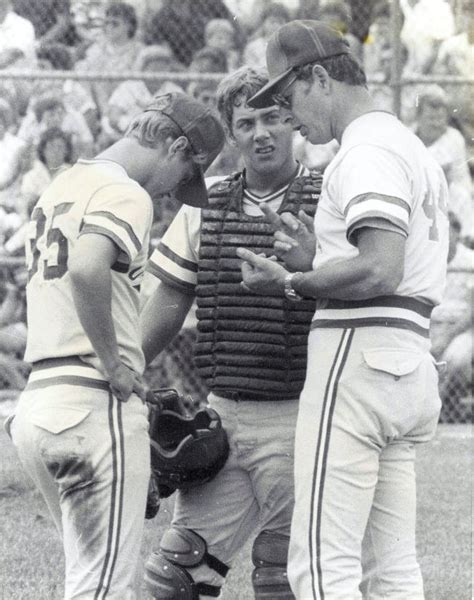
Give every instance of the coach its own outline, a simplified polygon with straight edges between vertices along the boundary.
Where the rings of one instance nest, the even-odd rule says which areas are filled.
[[[435,365],[430,355],[429,326],[431,309],[440,301],[445,281],[448,238],[446,207],[448,192],[444,175],[421,142],[394,115],[377,109],[367,91],[365,74],[350,53],[346,42],[334,30],[317,21],[294,21],[281,27],[268,42],[267,61],[271,81],[248,102],[256,108],[277,102],[292,112],[295,127],[312,143],[321,144],[337,139],[342,147],[325,171],[320,202],[315,218],[316,250],[311,271],[290,274],[279,264],[240,248],[244,285],[257,292],[280,291],[318,299],[309,339],[307,376],[300,400],[296,437],[295,466],[296,502],[292,525],[289,560],[289,580],[297,600],[355,600],[364,596],[373,599],[422,600],[423,585],[415,547],[415,445],[434,436],[440,408]],[[277,247],[284,256],[285,237],[280,234]]]

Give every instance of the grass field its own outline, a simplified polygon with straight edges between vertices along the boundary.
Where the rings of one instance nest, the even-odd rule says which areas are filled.
[[[471,543],[472,515],[471,511],[473,462],[472,447],[472,429],[466,425],[440,426],[435,441],[419,450],[417,463],[418,481],[418,535],[419,555],[425,582],[426,600],[472,600],[471,576],[472,566]],[[21,470],[13,448],[7,436],[1,430],[0,437],[1,462],[0,467],[0,599],[5,600],[59,600],[62,596],[63,558],[60,544],[43,502]],[[249,546],[242,551],[228,577],[222,600],[251,600]],[[143,559],[157,543],[170,518],[171,500],[163,502],[160,513],[153,521],[147,522],[142,554]],[[143,600],[150,597],[143,590]]]

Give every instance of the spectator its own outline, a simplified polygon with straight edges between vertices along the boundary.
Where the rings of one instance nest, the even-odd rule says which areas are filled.
[[[132,117],[141,112],[151,101],[154,95],[172,92],[183,92],[182,88],[177,84],[171,81],[149,80],[123,81],[113,93],[109,100],[103,126],[113,137],[120,137],[125,132]],[[134,70],[152,73],[181,71],[185,68],[175,58],[169,47],[163,46],[145,46],[137,59]]]
[[[15,207],[17,196],[19,192],[20,176],[23,168],[24,160],[27,150],[27,145],[20,139],[11,133],[10,129],[12,122],[12,111],[8,102],[4,99],[0,98],[0,205],[10,210]]]
[[[82,42],[75,47],[76,60],[82,60],[88,47],[103,38],[105,14],[107,3],[102,0],[71,0],[71,13],[75,27]]]
[[[213,110],[216,106],[216,96],[217,82],[213,81],[200,80],[200,81],[191,82],[188,87],[187,92],[191,95],[197,100],[206,106],[210,107]]]
[[[97,107],[90,93],[82,83],[74,79],[58,80],[37,80],[31,94],[37,96],[45,92],[50,92],[55,91],[62,99],[66,108],[79,112],[84,118],[88,126],[93,125]],[[71,53],[65,45],[61,44],[51,44],[42,44],[37,50],[38,65],[40,69],[69,71],[73,69],[73,58]]]
[[[227,61],[225,52],[222,49],[214,47],[204,47],[196,52],[189,67],[189,72],[206,73],[223,73],[227,72]]]
[[[315,18],[327,24],[338,31],[343,34],[349,43],[352,52],[355,57],[362,61],[362,42],[354,35],[350,31],[352,20],[351,7],[347,2],[340,0],[332,0],[324,5],[317,11]]]
[[[58,127],[71,136],[74,152],[74,159],[80,155],[86,157],[91,156],[93,145],[93,137],[83,116],[78,112],[70,108],[66,108],[63,101],[55,93],[49,93],[38,97],[33,101],[33,105],[23,120],[17,135],[30,145],[37,149],[42,133],[50,127]]]
[[[444,40],[453,35],[454,31],[454,18],[450,4],[445,0],[418,0],[412,8],[409,0],[401,0],[400,4],[405,18],[401,33],[401,38],[408,52],[407,62],[404,71],[405,75],[412,76],[430,73],[440,44]]]
[[[16,13],[31,22],[33,26],[38,44],[60,43],[71,47],[76,45],[81,41],[76,28],[71,13],[70,0],[33,0],[13,0],[12,4]]]
[[[381,0],[374,8],[372,14],[372,21],[363,48],[363,60],[364,68],[368,77],[379,77],[385,81],[390,73],[390,62],[392,55],[392,44],[390,5],[387,1]]]
[[[205,42],[204,37],[205,26],[208,21],[215,18],[232,19],[231,13],[222,0],[178,0],[163,0],[162,8],[151,14],[144,24],[144,39],[146,44],[157,44],[168,43],[177,59],[185,65],[189,66],[196,51],[203,47]]]
[[[466,144],[462,135],[457,128],[449,126],[449,113],[447,95],[438,85],[427,87],[418,99],[417,120],[415,127],[415,132],[443,168],[448,182],[450,195],[450,209],[455,213],[462,223],[462,236],[474,237],[472,191],[472,184],[467,161]]]
[[[460,242],[461,223],[454,213],[449,212],[450,230],[450,249],[448,257],[448,266],[447,283],[442,302],[433,310],[431,321],[432,355],[439,361],[446,361],[446,374],[441,384],[441,396],[444,404],[442,414],[455,414],[463,408],[458,404],[461,399],[471,393],[472,377],[472,296],[474,289],[474,251],[469,249]]]
[[[228,70],[233,71],[239,67],[241,62],[240,53],[237,49],[236,38],[236,30],[230,21],[226,19],[212,19],[206,24],[205,31],[205,45],[209,47],[218,48],[225,52],[227,62]]]
[[[24,388],[29,370],[29,366],[21,359],[26,345],[26,323],[25,296],[26,270],[22,268],[14,271],[7,269],[2,273],[0,289],[0,389],[16,390],[20,391]]]
[[[10,67],[14,64],[19,67],[18,61],[21,61],[21,66],[33,65],[36,59],[35,52],[35,35],[33,26],[31,22],[15,13],[12,9],[11,0],[0,0],[0,68],[5,68]]]
[[[104,38],[92,44],[87,50],[85,59],[77,63],[75,68],[78,72],[91,71],[102,73],[131,71],[144,45],[135,38],[138,24],[134,7],[124,2],[115,2],[109,4],[105,12],[104,31]],[[109,98],[118,85],[117,81],[102,81],[91,84],[91,93],[102,115],[105,112]]]
[[[283,5],[279,3],[268,3],[262,13],[260,23],[254,37],[247,44],[244,49],[243,56],[243,63],[256,68],[266,68],[266,48],[268,40],[273,33],[282,25],[290,20],[290,14],[287,8]]]
[[[73,161],[73,148],[71,137],[58,127],[52,127],[45,130],[41,135],[37,150],[37,158],[34,162],[31,170],[24,174],[21,186],[21,193],[26,207],[36,203],[40,196],[55,176],[65,168],[71,165]]]
[[[433,74],[438,75],[458,76],[470,78],[474,72],[474,29],[472,25],[473,5],[472,0],[462,0],[457,7],[456,18],[456,35],[441,42],[432,70]],[[472,151],[474,147],[474,114],[472,108],[472,86],[452,86],[448,84],[444,87],[449,97],[452,110],[451,116],[458,122],[468,144],[470,158],[472,158]]]

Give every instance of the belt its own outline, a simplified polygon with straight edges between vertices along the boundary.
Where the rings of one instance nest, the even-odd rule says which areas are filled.
[[[236,401],[234,402],[249,401],[257,402],[278,401],[282,401],[297,400],[300,394],[289,396],[261,394],[255,393],[254,394],[242,391],[232,390],[210,390],[215,394],[226,399]]]
[[[88,387],[105,390],[109,390],[109,385],[104,376],[92,366],[85,362],[78,356],[69,356],[65,357],[43,359],[33,363],[26,390],[31,390],[43,388],[53,385],[77,385],[83,387]]]
[[[411,330],[425,337],[429,337],[430,317],[433,306],[416,298],[393,295],[391,296],[382,296],[364,300],[350,301],[331,299],[317,303],[316,311],[310,329],[321,328],[348,328],[374,326],[384,326]]]

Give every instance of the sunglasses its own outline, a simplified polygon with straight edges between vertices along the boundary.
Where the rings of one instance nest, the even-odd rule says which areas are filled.
[[[284,95],[288,90],[295,82],[297,80],[298,76],[297,72],[293,71],[293,72],[287,81],[285,85],[279,92],[272,95],[271,97],[274,103],[279,106],[288,110],[291,110],[291,100]]]

